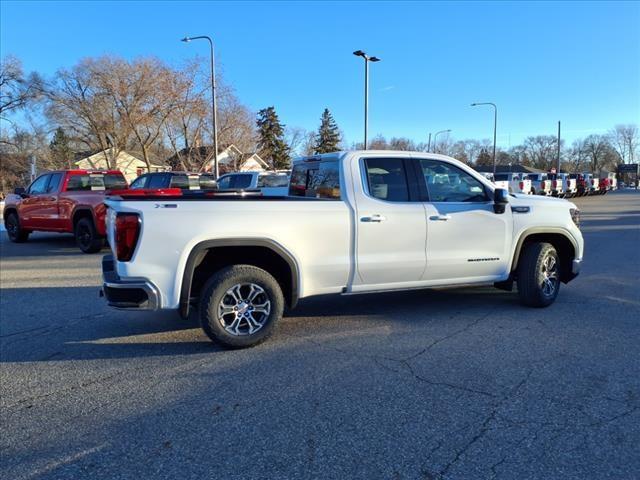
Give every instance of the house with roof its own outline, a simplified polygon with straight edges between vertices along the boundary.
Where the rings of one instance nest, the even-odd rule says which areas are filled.
[[[121,171],[129,183],[142,174],[148,172],[147,164],[142,160],[132,154],[125,151],[120,151],[115,160],[115,168]],[[109,160],[113,155],[112,148],[96,152],[82,152],[76,156],[79,159],[75,162],[76,168],[84,170],[106,170],[111,168]],[[153,163],[151,165],[151,172],[166,171],[167,166]]]
[[[241,171],[264,171],[269,169],[269,165],[256,153],[245,153],[231,143],[230,145],[222,147],[218,154],[219,174]],[[167,163],[177,169],[183,169],[182,165],[202,165],[201,169],[204,171],[213,171],[213,147],[209,146],[201,146],[183,149],[167,159]]]

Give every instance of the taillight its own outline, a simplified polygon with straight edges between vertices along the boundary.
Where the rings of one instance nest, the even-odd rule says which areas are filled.
[[[519,189],[523,191],[524,189],[524,182],[522,181],[520,182],[519,183]]]
[[[117,260],[124,262],[129,261],[132,257],[136,247],[139,235],[140,227],[140,217],[134,213],[118,213],[115,222],[115,239]]]

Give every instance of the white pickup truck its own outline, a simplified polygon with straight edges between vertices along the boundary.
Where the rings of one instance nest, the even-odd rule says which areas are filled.
[[[299,298],[327,294],[350,294],[422,288],[495,284],[499,288],[511,290],[515,281],[522,303],[540,308],[553,304],[562,282],[567,283],[578,274],[583,257],[583,241],[579,226],[579,212],[575,205],[564,200],[515,194],[499,189],[473,169],[450,157],[420,152],[352,151],[309,157],[294,163],[288,197],[223,197],[185,192],[180,196],[128,197],[126,193],[107,198],[107,233],[114,254],[103,258],[103,294],[112,307],[139,310],[177,310],[184,318],[195,305],[203,328],[210,338],[230,347],[247,347],[261,342],[271,334],[285,307],[294,308]]]

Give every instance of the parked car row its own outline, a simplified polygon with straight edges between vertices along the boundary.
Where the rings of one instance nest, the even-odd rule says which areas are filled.
[[[599,178],[590,173],[528,173],[509,172],[507,173],[498,173],[494,175],[490,173],[483,173],[484,176],[490,180],[498,187],[509,191],[509,193],[528,194],[566,198],[589,195],[604,194],[611,190],[617,189],[617,181],[614,174],[610,174],[606,177]]]
[[[84,253],[95,253],[102,249],[106,242],[105,221],[106,207],[104,203],[106,196],[124,194],[141,197],[160,196],[165,197],[178,195],[186,191],[199,192],[203,197],[214,196],[224,197],[235,196],[264,196],[287,195],[289,180],[289,172],[242,172],[223,175],[217,181],[212,173],[170,172],[154,172],[141,175],[129,185],[121,172],[117,170],[64,170],[43,173],[34,180],[28,188],[16,188],[13,194],[8,195],[2,209],[3,219],[10,240],[17,243],[26,242],[33,231],[42,231],[74,234],[78,246]]]

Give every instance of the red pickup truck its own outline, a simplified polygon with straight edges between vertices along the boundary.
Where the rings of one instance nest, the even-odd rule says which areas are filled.
[[[96,253],[104,246],[105,234],[105,216],[106,208],[103,202],[106,193],[112,190],[127,189],[127,183],[121,171],[64,170],[48,172],[37,177],[26,190],[22,188],[16,188],[14,194],[8,195],[5,201],[3,216],[8,235],[11,241],[16,243],[25,242],[32,231],[65,232],[74,234],[79,248],[86,253]]]

